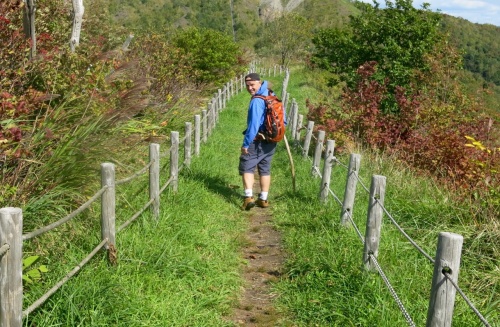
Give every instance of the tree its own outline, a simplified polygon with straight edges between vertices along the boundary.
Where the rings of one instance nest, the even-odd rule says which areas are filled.
[[[181,31],[174,37],[173,42],[185,55],[189,57],[192,68],[193,68],[192,75],[198,85],[210,83],[217,83],[221,84],[231,78],[239,72],[242,52],[238,45],[233,41],[231,37],[220,32],[210,29],[192,27]]]
[[[84,11],[83,0],[74,0],[72,1],[73,5],[73,24],[70,42],[70,47],[72,52],[74,52],[76,47],[79,45],[80,35]]]
[[[272,53],[279,56],[282,65],[287,65],[294,56],[300,56],[307,47],[312,35],[312,22],[301,16],[292,13],[288,13],[268,23],[264,28],[263,37],[258,45],[263,50],[267,48]]]
[[[360,2],[355,3],[360,11],[359,15],[352,16],[346,29],[328,29],[318,32],[313,39],[316,50],[313,61],[319,66],[335,73],[341,74],[343,79],[351,86],[356,85],[356,70],[365,63],[373,61],[378,63],[377,73],[371,77],[377,79],[381,82],[388,81],[388,93],[393,95],[396,87],[402,87],[408,90],[415,81],[416,72],[429,70],[427,58],[445,38],[440,31],[439,23],[441,18],[441,14],[430,11],[429,4],[425,3],[421,9],[415,9],[412,5],[412,0],[386,0],[383,10],[375,0],[373,5]],[[393,97],[389,96],[384,109],[388,111],[397,111]]]

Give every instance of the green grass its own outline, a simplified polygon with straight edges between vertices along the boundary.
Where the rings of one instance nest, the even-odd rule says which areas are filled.
[[[232,99],[221,115],[219,124],[206,144],[202,144],[200,157],[193,158],[192,166],[181,171],[178,194],[167,191],[161,197],[161,216],[156,222],[148,212],[117,235],[118,266],[109,266],[102,252],[74,278],[24,321],[27,326],[232,326],[224,318],[235,304],[242,285],[240,271],[244,262],[239,256],[239,249],[243,246],[248,213],[240,211],[240,195],[227,185],[241,183],[237,167],[249,96],[243,92]],[[273,181],[270,193],[271,212],[277,229],[282,233],[287,256],[283,277],[271,287],[279,296],[275,305],[287,320],[282,325],[307,326],[403,326],[407,323],[378,274],[365,272],[361,266],[363,246],[354,229],[340,226],[340,206],[330,197],[325,205],[318,202],[320,179],[311,177],[311,160],[301,158],[299,149],[293,149],[297,180],[297,191],[293,193],[289,162],[285,148],[281,142],[273,163]],[[499,320],[499,278],[498,262],[500,243],[498,226],[475,224],[466,205],[453,201],[453,196],[430,181],[400,167],[389,158],[371,155],[360,149],[362,155],[360,178],[368,188],[372,174],[387,176],[385,206],[398,222],[430,255],[434,256],[438,233],[444,230],[464,235],[464,246],[459,284],[492,325],[497,327]],[[433,266],[406,241],[388,220],[384,218],[379,255],[379,262],[417,326],[425,325]],[[55,236],[46,236],[27,245],[27,249],[42,256],[41,262],[51,269],[41,282],[27,289],[24,308],[30,304],[82,259],[99,241],[99,207],[95,206],[75,221],[57,230]],[[121,224],[147,201],[147,175],[132,184],[120,185],[117,190],[117,225]],[[316,96],[304,72],[292,70],[288,91],[297,99],[301,113],[305,113],[305,98]],[[457,294],[453,326],[481,326],[479,321]],[[353,213],[354,219],[364,235],[368,196],[359,184]],[[336,165],[332,172],[331,189],[342,199],[346,177],[346,168]],[[147,162],[147,144],[144,148],[134,147],[137,155]],[[280,94],[280,78],[272,79],[275,90]],[[162,175],[162,183],[167,179],[168,165]],[[347,155],[339,155],[339,161],[347,163]],[[162,144],[162,153],[169,145]]]
[[[366,272],[361,267],[363,246],[354,229],[342,227],[340,223],[341,206],[330,196],[327,205],[321,205],[318,200],[320,179],[311,177],[311,161],[299,159],[300,153],[299,148],[294,155],[297,174],[297,193],[292,193],[287,160],[283,154],[278,155],[274,168],[275,182],[272,187],[286,190],[273,207],[277,227],[284,235],[288,257],[286,265],[286,276],[276,286],[276,291],[281,295],[278,302],[298,326],[406,326],[406,321],[379,275]],[[358,153],[362,154],[360,178],[368,188],[372,174],[387,176],[385,207],[410,236],[429,254],[434,258],[439,231],[455,232],[464,236],[464,242],[459,284],[466,294],[493,326],[499,325],[499,312],[498,279],[499,231],[495,223],[478,225],[470,214],[467,204],[454,201],[453,196],[430,180],[416,175],[389,158],[382,156],[376,156],[360,149]],[[411,245],[385,216],[382,230],[379,261],[401,300],[417,326],[425,325],[433,270],[433,265]],[[453,326],[481,326],[480,321],[457,293]],[[368,203],[367,192],[358,184],[357,194],[353,217],[364,236]],[[347,170],[341,166],[335,166],[332,175],[330,188],[342,200],[347,176]],[[300,90],[303,86],[301,72],[297,72],[299,76],[292,74],[290,89]],[[337,154],[340,161],[347,165],[348,155]]]

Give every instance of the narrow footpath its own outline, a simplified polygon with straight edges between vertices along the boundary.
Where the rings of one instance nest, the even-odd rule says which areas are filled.
[[[242,276],[245,281],[245,285],[242,291],[240,300],[238,306],[234,309],[233,314],[230,318],[236,325],[245,326],[255,326],[264,327],[277,326],[281,320],[279,314],[275,309],[273,305],[273,301],[277,295],[273,293],[271,284],[279,278],[281,274],[282,265],[284,261],[284,253],[282,250],[280,233],[272,226],[272,220],[271,207],[265,209],[257,207],[253,207],[248,213],[243,213],[249,220],[249,224],[246,236],[247,245],[242,249],[242,257],[247,263]],[[256,173],[254,189],[259,193],[258,176]]]

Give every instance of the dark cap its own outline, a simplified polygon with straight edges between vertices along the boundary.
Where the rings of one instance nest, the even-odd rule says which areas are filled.
[[[260,77],[259,74],[255,73],[251,73],[245,76],[245,81],[260,81]]]

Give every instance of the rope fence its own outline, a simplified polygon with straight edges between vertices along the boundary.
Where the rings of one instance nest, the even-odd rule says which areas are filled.
[[[160,154],[160,145],[152,142],[149,147],[150,162],[130,176],[119,180],[115,180],[115,165],[109,162],[101,164],[101,188],[87,201],[65,217],[45,226],[28,233],[22,235],[22,209],[9,207],[0,209],[0,220],[1,224],[0,233],[0,259],[0,279],[2,286],[0,297],[0,326],[22,327],[22,319],[28,316],[45,303],[48,298],[55,293],[68,281],[73,277],[98,253],[103,249],[107,251],[109,264],[117,264],[116,235],[132,223],[150,207],[154,219],[159,219],[159,197],[169,186],[175,194],[177,190],[179,173],[184,167],[189,167],[192,155],[196,156],[200,155],[200,147],[202,143],[206,143],[217,123],[219,114],[225,107],[227,102],[234,96],[245,89],[244,76],[248,73],[258,70],[257,65],[252,65],[247,73],[234,78],[219,89],[208,103],[207,110],[202,110],[202,120],[199,114],[194,116],[194,132],[192,122],[185,122],[185,135],[179,139],[179,132],[172,131],[170,137],[171,144],[164,154]],[[22,243],[53,230],[76,217],[99,199],[101,200],[101,242],[78,264],[44,294],[30,305],[23,312],[22,259]],[[149,200],[135,213],[116,229],[116,187],[130,182],[145,174],[149,169]],[[170,165],[170,175],[167,181],[160,187],[160,171]],[[286,70],[281,66],[274,66],[274,77],[278,70],[280,75]],[[163,157],[170,159],[163,166],[159,163]],[[180,155],[183,155],[182,161],[179,166]],[[266,72],[261,71],[261,75],[265,76]]]
[[[320,202],[327,202],[328,194],[342,207],[341,218],[341,223],[346,226],[351,225],[360,239],[364,247],[363,263],[367,271],[377,271],[380,275],[403,315],[409,326],[416,326],[387,277],[377,259],[380,237],[381,224],[384,213],[396,228],[408,241],[411,245],[434,265],[434,270],[427,319],[427,326],[451,326],[452,315],[450,314],[443,318],[442,312],[453,313],[456,290],[460,294],[484,326],[490,327],[490,325],[458,286],[458,275],[463,237],[457,234],[443,232],[439,233],[436,255],[436,260],[425,252],[403,229],[384,206],[385,184],[385,176],[372,175],[372,181],[369,189],[359,177],[360,155],[351,153],[350,161],[348,165],[341,162],[333,155],[335,144],[334,140],[327,140],[324,146],[325,131],[318,131],[317,136],[313,135],[314,122],[310,121],[304,126],[303,121],[303,116],[299,114],[298,106],[294,98],[292,100],[287,120],[293,144],[302,157],[312,160],[311,175],[322,179],[320,189]],[[352,215],[357,187],[358,183],[367,194],[369,194],[369,209],[364,236],[354,220]],[[343,201],[330,188],[330,175],[334,165],[347,170],[347,181]],[[311,141],[316,142],[316,148],[312,157],[309,156]],[[301,131],[306,131],[305,136],[301,137]],[[319,168],[323,158],[323,170]]]

